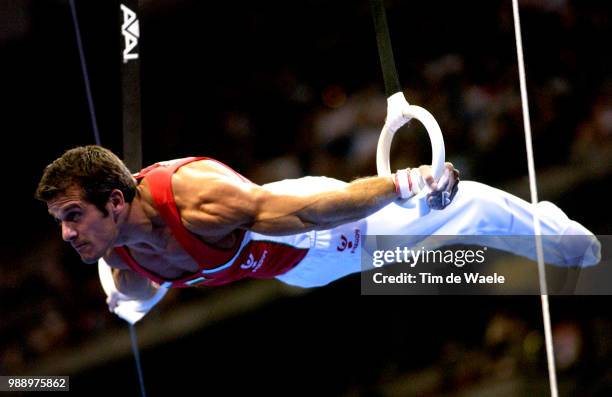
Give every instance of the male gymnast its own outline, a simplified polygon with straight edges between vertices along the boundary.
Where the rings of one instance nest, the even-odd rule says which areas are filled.
[[[458,171],[448,162],[443,176],[435,182],[429,166],[400,170],[393,175],[362,178],[349,183],[325,177],[307,177],[261,185],[255,184],[220,162],[208,158],[193,157],[157,163],[133,175],[116,155],[104,148],[92,145],[70,149],[46,167],[35,195],[47,204],[49,213],[60,223],[62,238],[73,246],[85,263],[98,263],[110,310],[133,323],[143,317],[170,287],[215,286],[247,278],[275,278],[289,284],[304,287],[322,286],[349,274],[361,271],[361,246],[364,235],[447,236],[477,236],[510,236],[533,235],[533,213],[538,211],[542,233],[560,238],[543,239],[545,261],[559,265],[589,266],[599,262],[599,243],[585,227],[570,219],[555,205],[546,201],[533,205],[508,193],[477,182],[463,181],[459,187]],[[427,203],[434,210],[424,217],[415,210],[397,204],[422,190],[428,188]],[[527,245],[495,246],[494,240],[483,239],[482,243],[534,259],[534,248]],[[568,245],[564,236],[579,236]]]

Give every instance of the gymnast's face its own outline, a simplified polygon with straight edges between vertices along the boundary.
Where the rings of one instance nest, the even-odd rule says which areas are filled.
[[[70,187],[64,195],[59,195],[48,203],[48,211],[58,222],[61,226],[62,237],[64,241],[70,243],[80,256],[82,261],[86,263],[95,263],[111,248],[118,235],[117,221],[118,217],[112,195],[105,207],[109,213],[106,217],[97,207],[82,198],[81,189],[77,187]]]

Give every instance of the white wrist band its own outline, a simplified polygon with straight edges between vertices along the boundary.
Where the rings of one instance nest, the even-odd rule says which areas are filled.
[[[396,172],[394,180],[395,186],[396,184],[396,189],[400,195],[400,199],[405,199],[409,198],[413,196],[411,178],[410,174],[407,169],[401,169]]]

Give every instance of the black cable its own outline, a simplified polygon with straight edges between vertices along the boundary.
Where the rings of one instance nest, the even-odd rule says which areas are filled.
[[[83,76],[90,115],[95,141],[97,145],[101,145],[101,141],[97,125],[97,121],[95,111],[88,72],[82,42],[74,0],[69,1],[76,37],[80,60]]]
[[[122,53],[121,72],[122,100],[123,159],[127,167],[134,172],[139,171],[142,167],[142,126],[141,107],[140,46],[139,0],[122,0],[119,13],[121,29]]]

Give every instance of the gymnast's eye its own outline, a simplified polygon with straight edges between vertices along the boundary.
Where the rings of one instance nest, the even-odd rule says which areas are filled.
[[[71,211],[64,217],[64,221],[71,222],[77,222],[79,221],[81,217],[81,213],[78,211]]]

